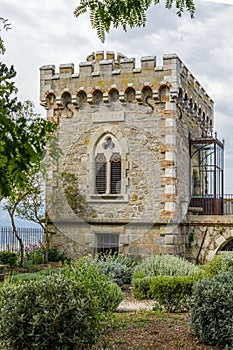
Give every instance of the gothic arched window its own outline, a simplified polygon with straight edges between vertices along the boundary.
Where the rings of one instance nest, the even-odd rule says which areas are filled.
[[[117,140],[114,140],[112,136],[106,136],[103,141],[100,142],[96,148],[95,161],[95,193],[103,195],[104,194],[108,195],[109,194],[121,194],[121,185],[122,171],[120,149]]]
[[[88,147],[89,149],[89,169],[88,174],[89,182],[87,188],[86,201],[91,202],[112,203],[110,202],[119,203],[128,202],[128,195],[127,191],[129,184],[128,174],[127,170],[129,165],[127,160],[128,150],[127,142],[114,125],[113,127],[108,131],[102,127],[95,133]],[[119,138],[114,135],[120,136]]]

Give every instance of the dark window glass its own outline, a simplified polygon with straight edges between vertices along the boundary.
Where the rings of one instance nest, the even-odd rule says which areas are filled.
[[[118,153],[114,153],[111,158],[111,179],[110,177],[111,183],[111,194],[117,194],[121,193],[121,158],[119,154]]]
[[[117,234],[109,234],[103,233],[105,234],[97,234],[97,253],[100,254],[118,254],[119,244],[119,235]]]
[[[106,160],[104,155],[102,154],[98,154],[96,158],[96,193],[98,194],[102,194],[106,193]]]

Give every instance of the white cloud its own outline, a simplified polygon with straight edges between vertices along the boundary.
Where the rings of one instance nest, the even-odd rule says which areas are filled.
[[[214,3],[228,4],[233,5],[233,0],[203,0],[206,1]]]

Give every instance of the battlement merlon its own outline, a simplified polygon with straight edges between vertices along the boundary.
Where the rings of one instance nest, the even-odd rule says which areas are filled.
[[[198,96],[211,111],[213,108],[213,100],[209,97],[204,89],[195,78],[176,54],[167,54],[163,55],[163,66],[156,66],[156,56],[146,56],[141,58],[141,64],[139,68],[135,67],[135,58],[129,58],[122,54],[109,51],[105,53],[102,51],[92,52],[87,58],[86,61],[79,64],[79,72],[74,74],[74,64],[61,64],[57,74],[54,65],[48,65],[40,67],[41,85],[41,98],[42,104],[45,99],[45,95],[48,91],[53,90],[54,82],[58,82],[62,79],[67,81],[66,86],[83,86],[83,80],[87,81],[90,77],[89,85],[93,83],[95,86],[94,79],[101,79],[103,82],[114,78],[123,79],[127,74],[127,78],[132,80],[132,83],[136,85],[136,79],[141,82],[144,76],[146,81],[149,81],[153,85],[155,81],[158,85],[169,84],[171,96],[177,97],[180,87],[185,94],[186,87],[191,87],[193,97]],[[77,94],[77,91],[71,91],[71,95]],[[60,91],[56,92],[60,95]],[[59,86],[56,87],[59,91]]]

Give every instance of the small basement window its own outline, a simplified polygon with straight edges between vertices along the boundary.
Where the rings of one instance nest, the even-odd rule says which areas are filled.
[[[96,250],[98,254],[110,254],[115,255],[113,254],[118,254],[119,248],[119,234],[109,234],[105,233],[101,234],[97,233],[99,234],[96,234],[97,248]]]

